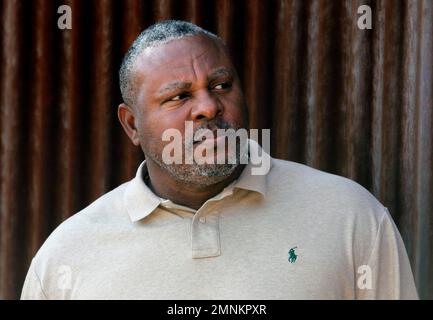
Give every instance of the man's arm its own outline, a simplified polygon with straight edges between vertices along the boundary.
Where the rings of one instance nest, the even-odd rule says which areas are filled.
[[[368,288],[368,283],[361,284],[357,283],[356,290],[356,295],[357,299],[419,299],[406,250],[400,234],[386,207],[384,214],[380,223],[377,235],[371,251],[370,257],[366,266],[367,270],[371,270],[371,288]],[[367,271],[364,275],[368,276]]]
[[[34,266],[34,261],[32,261],[31,265],[27,274],[22,291],[21,296],[21,300],[46,300],[47,298],[43,291],[40,279],[36,273]]]

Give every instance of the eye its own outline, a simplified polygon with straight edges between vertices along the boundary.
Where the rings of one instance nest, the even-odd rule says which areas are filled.
[[[167,100],[170,101],[180,101],[185,99],[189,97],[189,94],[185,93],[184,93],[177,95]]]
[[[232,86],[231,82],[222,82],[224,83],[220,83],[214,86],[213,88],[217,90],[222,90],[227,89],[232,87]]]

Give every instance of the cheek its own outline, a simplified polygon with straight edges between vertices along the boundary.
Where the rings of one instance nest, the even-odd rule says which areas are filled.
[[[247,125],[246,120],[247,122],[247,114],[246,105],[242,95],[234,95],[229,97],[225,97],[222,101],[224,105],[224,116],[225,120],[230,122],[235,123],[240,127],[246,127]]]
[[[185,129],[185,120],[187,120],[185,113],[185,111],[178,109],[180,110],[174,110],[158,112],[154,112],[153,114],[146,116],[146,121],[141,121],[140,127],[141,135],[145,141],[141,142],[147,145],[154,144],[162,146],[169,142],[162,141],[162,137],[165,130],[172,129],[177,129],[183,136]],[[151,147],[155,149],[156,145]]]

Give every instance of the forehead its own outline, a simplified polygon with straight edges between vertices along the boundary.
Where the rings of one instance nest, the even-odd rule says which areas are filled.
[[[152,48],[146,49],[138,58],[135,67],[135,72],[136,80],[138,85],[156,85],[166,81],[179,80],[197,81],[201,74],[205,75],[213,70],[224,67],[230,70],[233,68],[229,57],[223,45],[215,40],[203,35],[189,36],[177,40],[173,40],[165,44]]]

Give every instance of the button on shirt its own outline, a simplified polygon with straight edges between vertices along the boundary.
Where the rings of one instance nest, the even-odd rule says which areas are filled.
[[[266,175],[253,175],[251,162],[246,166],[239,178],[196,210],[160,198],[148,188],[143,179],[146,168],[145,161],[140,165],[135,178],[104,195],[89,206],[65,221],[49,236],[32,261],[22,292],[22,299],[418,299],[409,262],[402,239],[388,211],[365,189],[351,180],[323,172],[295,162],[271,159],[271,168]],[[250,148],[260,148],[255,142],[250,141]]]

